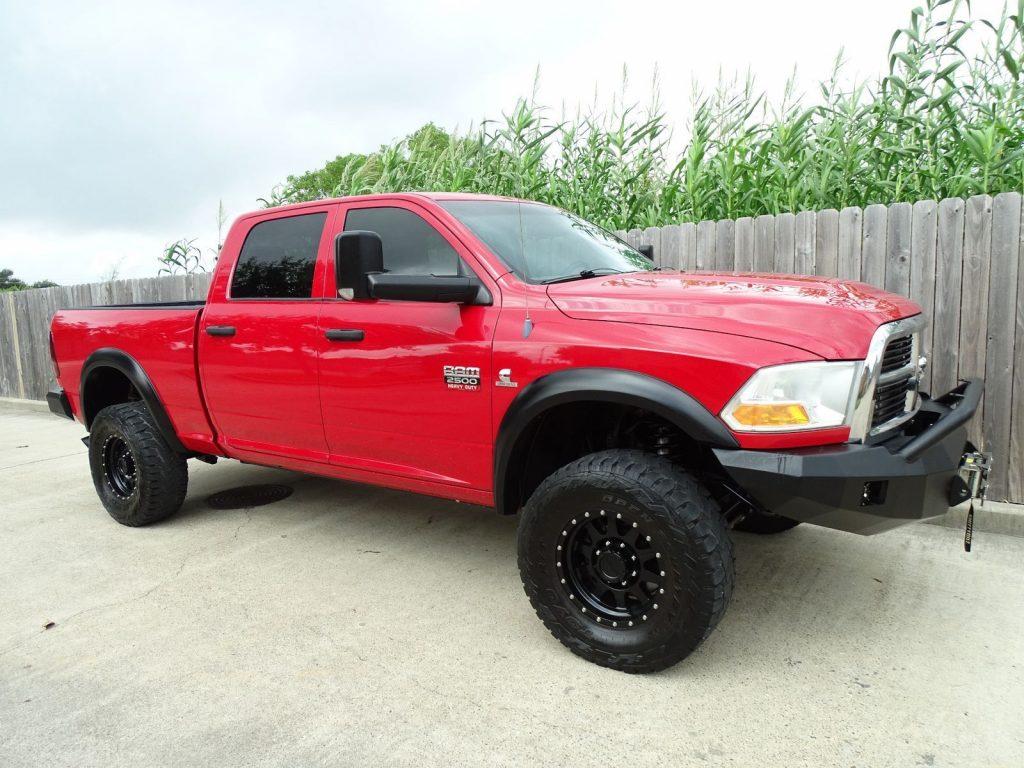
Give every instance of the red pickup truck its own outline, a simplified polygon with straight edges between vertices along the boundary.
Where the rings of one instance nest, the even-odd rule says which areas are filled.
[[[773,534],[804,522],[865,534],[939,514],[980,491],[962,477],[961,462],[974,451],[964,432],[983,391],[973,380],[934,400],[920,392],[922,314],[914,302],[863,284],[818,277],[666,271],[610,233],[565,211],[529,201],[451,194],[394,194],[327,200],[253,212],[234,222],[218,260],[206,302],[97,307],[59,312],[52,321],[51,348],[58,385],[49,395],[50,409],[85,425],[94,486],[110,515],[123,525],[145,525],[175,513],[186,495],[188,458],[211,462],[223,457],[449,498],[519,514],[518,561],[525,590],[544,624],[572,651],[596,663],[633,673],[663,669],[692,652],[721,619],[734,585],[731,529]]]

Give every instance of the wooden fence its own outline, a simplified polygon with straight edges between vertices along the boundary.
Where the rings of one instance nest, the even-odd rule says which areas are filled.
[[[996,456],[989,498],[1024,502],[1024,238],[1021,194],[1005,194],[854,208],[673,225],[621,233],[634,245],[653,244],[658,265],[687,270],[757,271],[824,275],[864,281],[913,298],[932,320],[922,339],[929,362],[924,384],[928,391],[942,393],[952,388],[960,378],[985,377],[986,392],[982,408],[971,427],[973,441]],[[43,398],[51,378],[47,347],[48,320],[57,309],[98,304],[201,299],[206,295],[208,275],[130,280],[0,294],[0,396]]]

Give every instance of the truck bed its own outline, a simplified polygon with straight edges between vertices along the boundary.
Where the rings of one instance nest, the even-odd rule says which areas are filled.
[[[59,311],[53,318],[51,329],[54,354],[60,362],[59,382],[67,395],[76,419],[85,423],[90,415],[83,413],[81,391],[87,377],[90,358],[107,350],[119,350],[138,362],[145,371],[184,445],[191,450],[208,446],[213,434],[201,396],[196,365],[196,343],[198,323],[205,305],[204,301],[170,302],[102,306]]]

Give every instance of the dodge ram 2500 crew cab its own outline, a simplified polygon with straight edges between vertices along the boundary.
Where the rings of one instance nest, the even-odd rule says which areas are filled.
[[[818,277],[666,271],[606,231],[562,210],[528,201],[449,194],[394,194],[336,199],[263,210],[239,217],[226,238],[205,303],[140,304],[60,311],[52,321],[51,346],[59,386],[49,394],[50,408],[85,425],[94,487],[112,518],[125,525],[145,525],[175,513],[187,493],[187,459],[224,457],[439,496],[519,514],[518,563],[526,592],[543,622],[572,651],[599,664],[635,673],[666,668],[694,650],[722,617],[733,587],[732,529],[773,534],[805,522],[867,535],[943,512],[977,492],[958,475],[962,457],[972,455],[965,428],[981,397],[982,383],[972,380],[935,399],[920,391],[924,318],[914,302],[864,284]]]

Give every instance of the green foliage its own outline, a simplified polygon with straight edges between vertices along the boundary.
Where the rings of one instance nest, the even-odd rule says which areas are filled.
[[[909,25],[892,34],[888,73],[873,82],[850,85],[844,79],[841,53],[829,78],[819,83],[815,99],[798,98],[793,80],[778,103],[770,103],[750,79],[723,81],[710,93],[695,88],[688,139],[678,156],[670,149],[670,129],[655,96],[646,109],[617,97],[608,110],[594,108],[557,121],[533,98],[521,100],[510,112],[462,135],[451,135],[432,124],[370,155],[341,155],[321,169],[290,177],[262,202],[267,205],[376,192],[430,190],[482,192],[532,198],[567,208],[609,228],[632,228],[689,220],[722,218],[1014,190],[1024,188],[1024,0],[996,22],[971,19],[969,4],[960,0],[927,0],[925,7],[912,10]]]
[[[0,269],[0,291],[15,291],[24,290],[28,287],[25,282],[13,276],[13,270],[9,269]]]
[[[157,258],[161,265],[157,275],[191,274],[198,272],[207,272],[202,262],[202,251],[194,245],[195,239],[189,240],[183,238],[168,245],[162,255]]]
[[[9,269],[0,269],[0,292],[17,291],[38,288],[56,287],[58,284],[48,280],[43,280],[28,284],[21,280],[13,276],[13,270]]]

